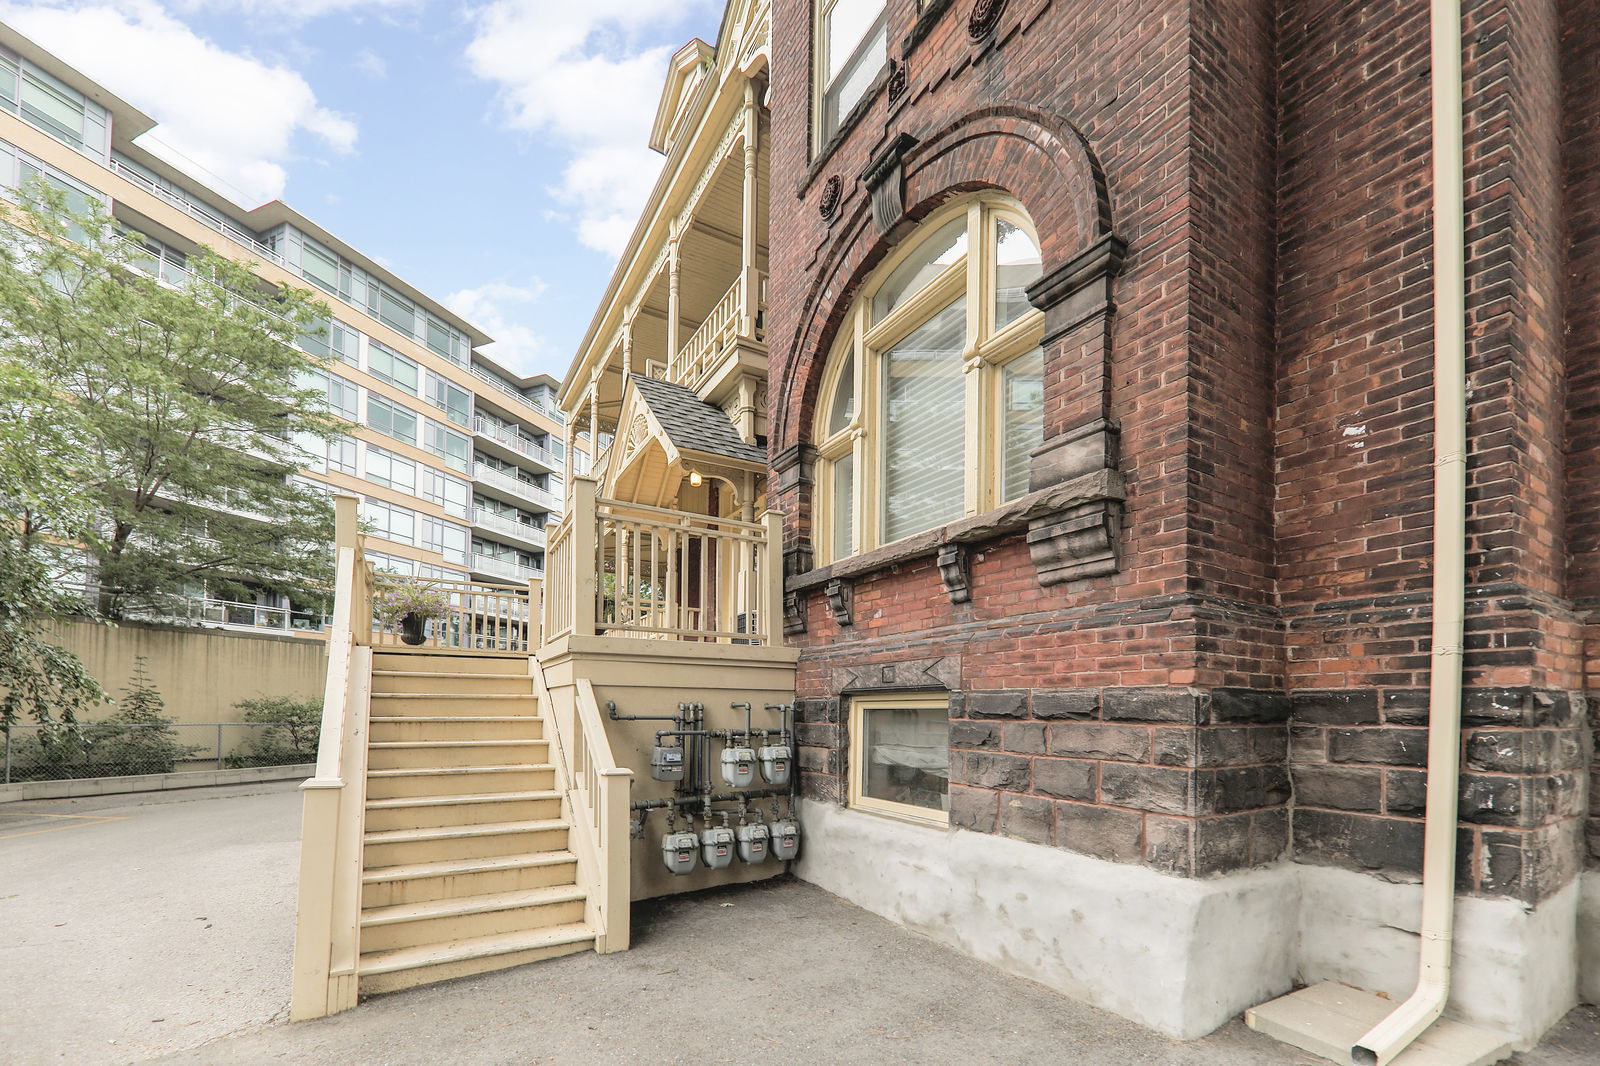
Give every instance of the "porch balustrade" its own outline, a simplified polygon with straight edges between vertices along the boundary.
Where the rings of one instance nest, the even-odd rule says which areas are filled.
[[[548,640],[567,635],[603,635],[735,644],[781,644],[781,519],[774,513],[757,522],[667,510],[595,497],[595,481],[580,477],[573,484],[573,510],[551,536],[548,550],[545,629]]]
[[[766,273],[758,271],[744,272],[719,300],[705,320],[678,352],[669,357],[666,380],[694,390],[715,371],[722,355],[735,338],[744,336],[761,341],[763,332],[758,323],[765,308]]]

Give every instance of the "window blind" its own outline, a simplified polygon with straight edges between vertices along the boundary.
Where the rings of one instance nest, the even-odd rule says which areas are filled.
[[[964,297],[955,301],[888,351],[882,360],[884,381],[884,540],[890,541],[918,533],[961,516],[964,507],[965,423],[965,392],[962,369],[966,311]]]

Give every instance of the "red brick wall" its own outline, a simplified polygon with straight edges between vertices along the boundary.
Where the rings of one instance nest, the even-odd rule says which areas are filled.
[[[1294,714],[1295,852],[1302,860],[1388,867],[1419,843],[1430,635],[1433,436],[1428,22],[1417,6],[1395,2],[1353,5],[1328,0],[1280,7],[1277,417],[1279,597],[1286,623]],[[1566,597],[1562,451],[1557,434],[1564,408],[1559,81],[1556,10],[1549,0],[1483,0],[1466,5],[1464,30],[1469,394],[1467,708],[1461,863],[1463,889],[1536,899],[1564,883],[1573,871],[1581,777],[1582,701],[1567,692],[1578,685],[1579,625]]]
[[[923,213],[962,190],[1004,188],[1034,215],[1049,271],[1085,249],[1108,216],[1129,252],[1114,292],[1108,391],[1096,399],[1083,352],[1052,350],[1047,368],[1047,433],[1103,411],[1120,423],[1126,497],[1120,569],[1114,575],[1041,588],[1020,535],[974,547],[970,603],[951,604],[930,557],[855,579],[851,625],[837,623],[818,589],[806,593],[800,687],[808,712],[805,786],[813,796],[840,799],[846,774],[840,683],[874,666],[938,661],[952,691],[952,788],[957,824],[1195,875],[1271,860],[1284,849],[1292,777],[1295,851],[1301,860],[1414,872],[1430,648],[1432,385],[1429,105],[1426,9],[1414,4],[1211,0],[1165,5],[1012,0],[992,41],[968,40],[969,3],[951,2],[906,60],[908,91],[891,105],[882,90],[845,140],[814,164],[809,146],[809,3],[774,0],[772,453],[808,443],[821,367],[837,322],[867,274]],[[1585,738],[1579,670],[1584,602],[1600,604],[1600,374],[1594,373],[1594,280],[1600,277],[1596,44],[1593,20],[1569,10],[1564,32],[1554,0],[1475,0],[1466,12],[1470,424],[1468,690],[1462,888],[1535,900],[1565,882],[1575,861]],[[858,174],[900,132],[920,140],[907,158],[907,223],[879,236]],[[790,480],[778,499],[793,543],[810,537],[809,486]],[[838,174],[845,194],[831,221],[816,210],[824,180]],[[914,26],[914,3],[893,4],[892,43]]]
[[[1600,29],[1591,4],[1565,0],[1561,5],[1561,67],[1564,116],[1562,154],[1564,169],[1565,298],[1567,399],[1565,488],[1569,594],[1581,617],[1589,620],[1600,605],[1600,303],[1594,296],[1600,289]],[[1600,762],[1591,762],[1588,855],[1591,865],[1600,865]],[[1584,686],[1592,693],[1600,693],[1600,626],[1590,621],[1584,627]],[[1600,728],[1600,704],[1591,708],[1592,727]]]

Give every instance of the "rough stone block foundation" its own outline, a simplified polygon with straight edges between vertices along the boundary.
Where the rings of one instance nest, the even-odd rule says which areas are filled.
[[[1182,1040],[1201,1037],[1246,1008],[1288,990],[1294,973],[1292,951],[1300,905],[1296,871],[1288,865],[1205,880],[1171,877],[1138,866],[1109,862],[992,835],[923,826],[804,800],[801,813],[805,834],[795,871],[800,877],[867,909],[1017,975],[1023,976]]]

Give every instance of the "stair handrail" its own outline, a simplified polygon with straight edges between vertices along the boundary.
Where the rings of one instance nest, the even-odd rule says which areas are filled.
[[[626,950],[629,944],[631,887],[629,828],[632,770],[617,765],[591,683],[587,678],[577,678],[570,702],[553,699],[538,658],[529,660],[536,693],[549,725],[571,846],[577,859],[579,883],[586,889],[586,919],[596,933],[595,948],[598,954]]]
[[[328,635],[329,660],[315,776],[302,784],[303,806],[297,916],[290,1009],[292,1021],[320,1017],[354,1007],[356,1001],[368,721],[371,673],[370,622],[371,570],[362,557],[362,539],[357,529],[357,497],[335,496],[335,603]]]

